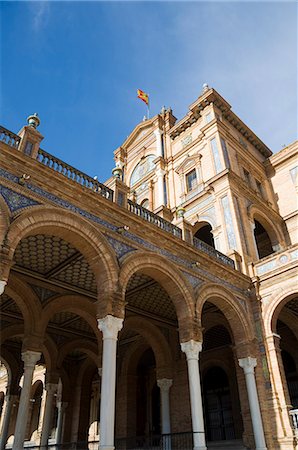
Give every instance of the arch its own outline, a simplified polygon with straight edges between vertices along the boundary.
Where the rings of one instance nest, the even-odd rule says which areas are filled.
[[[251,219],[252,220],[257,220],[264,228],[267,232],[273,246],[277,246],[279,244],[283,244],[284,240],[282,232],[279,226],[278,226],[262,211],[256,205],[252,204],[248,209],[248,215]]]
[[[137,316],[131,316],[126,319],[125,320],[124,324],[125,328],[124,329],[128,328],[132,329],[142,336],[146,340],[153,351],[155,357],[157,374],[161,378],[168,378],[172,376],[173,362],[172,357],[169,346],[164,336],[159,329],[148,320],[144,318]]]
[[[85,319],[92,329],[94,331],[95,337],[100,338],[100,333],[97,326],[96,319],[96,309],[95,304],[86,298],[69,294],[71,295],[63,295],[55,298],[50,302],[46,305],[39,320],[38,326],[38,330],[41,335],[44,335],[46,331],[46,328],[52,316],[60,312],[66,311],[74,313]]]
[[[59,353],[57,361],[57,367],[59,368],[62,366],[64,358],[66,357],[68,353],[74,349],[79,350],[87,354],[97,367],[100,367],[100,352],[98,351],[98,347],[95,343],[88,341],[80,339],[76,339],[66,343],[59,349]]]
[[[276,295],[271,297],[270,301],[264,310],[264,321],[263,319],[264,325],[265,335],[270,336],[276,329],[276,323],[281,310],[286,303],[297,296],[298,296],[297,284],[294,282],[286,289],[281,289],[277,291]]]
[[[44,206],[29,209],[21,213],[12,224],[7,234],[6,238],[9,249],[9,255],[11,259],[17,246],[21,239],[30,235],[39,234],[56,235],[70,243],[81,252],[89,264],[95,276],[98,290],[98,295],[107,291],[113,291],[114,286],[117,281],[118,275],[118,265],[116,256],[110,245],[101,233],[96,227],[83,217],[68,210],[66,211],[54,207]]]
[[[213,227],[212,224],[207,221],[197,222],[194,226],[194,237],[198,239],[215,248],[215,244],[214,239],[212,232]]]
[[[230,327],[233,331],[234,340],[236,344],[244,343],[248,343],[254,340],[254,332],[252,326],[253,321],[250,321],[246,310],[234,296],[232,293],[222,286],[211,283],[202,286],[198,291],[196,306],[196,313],[200,323],[202,322],[202,312],[204,304],[207,301],[216,305],[223,313],[229,323]]]
[[[12,325],[8,326],[2,330],[0,336],[0,341],[2,345],[6,340],[7,340],[14,337],[19,337],[24,335],[24,326],[21,324],[14,324],[16,325]]]
[[[179,324],[179,328],[183,326],[183,321],[188,321],[188,327],[194,318],[194,302],[193,289],[188,283],[174,264],[164,257],[160,255],[150,252],[145,252],[137,251],[128,254],[122,259],[119,280],[119,284],[122,290],[122,296],[124,301],[127,285],[130,279],[135,273],[140,272],[149,276],[159,283],[169,295],[174,305]]]
[[[8,285],[6,286],[5,293],[15,301],[21,312],[23,317],[24,323],[24,333],[27,334],[33,333],[35,330],[35,325],[39,322],[41,314],[42,308],[39,300],[36,294],[27,283],[22,280],[13,274],[12,276],[10,276]]]

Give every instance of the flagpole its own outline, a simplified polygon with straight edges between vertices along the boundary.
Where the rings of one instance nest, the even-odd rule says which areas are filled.
[[[147,118],[149,121],[149,111],[150,113],[149,108],[149,97],[148,99],[147,112]]]

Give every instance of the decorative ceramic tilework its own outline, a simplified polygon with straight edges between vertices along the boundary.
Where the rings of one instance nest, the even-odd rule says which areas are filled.
[[[10,189],[0,185],[0,193],[3,197],[7,204],[11,212],[14,212],[18,210],[26,207],[33,206],[40,204],[40,203],[25,196],[15,192]]]
[[[228,240],[229,248],[232,249],[237,249],[235,234],[233,221],[231,213],[230,205],[229,200],[227,196],[224,196],[221,200],[224,213],[224,217],[225,221]]]
[[[61,199],[53,194],[31,184],[27,184],[26,188],[60,206],[83,216],[90,220],[103,226],[111,230],[116,231],[118,227],[96,216],[73,205],[66,201]],[[168,251],[158,247],[151,243],[144,240],[144,239],[129,232],[124,232],[127,238],[143,247],[160,254],[164,256],[172,261],[192,269],[191,263],[177,256],[172,254]],[[218,277],[203,269],[198,269],[195,270],[201,275],[211,281],[225,286],[232,291],[243,294],[243,290],[226,281],[225,281]],[[0,175],[12,181],[18,182],[18,177],[17,177],[2,169],[0,169]],[[204,203],[212,201],[212,196],[200,203]],[[118,250],[120,253],[126,249]]]
[[[189,282],[193,288],[195,288],[202,284],[204,282],[200,279],[195,277],[184,271],[182,272],[184,276]]]
[[[106,238],[109,242],[113,248],[116,254],[118,259],[119,259],[128,253],[136,250],[136,248],[131,247],[124,243],[109,236],[106,236]]]
[[[222,170],[222,164],[221,160],[217,143],[216,138],[212,138],[210,142],[211,142],[211,146],[213,155],[214,163],[215,163],[216,173],[220,173]]]

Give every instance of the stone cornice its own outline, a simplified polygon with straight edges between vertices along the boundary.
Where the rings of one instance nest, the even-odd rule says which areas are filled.
[[[215,89],[209,89],[209,91],[199,97],[194,103],[189,106],[189,113],[183,118],[173,127],[169,130],[169,134],[172,139],[174,139],[182,133],[186,129],[198,120],[201,115],[202,110],[208,105],[213,104],[220,110],[224,118],[241,134],[266,158],[270,157],[272,153],[268,147],[253,133],[247,125],[245,125],[237,115],[231,111],[231,107]]]

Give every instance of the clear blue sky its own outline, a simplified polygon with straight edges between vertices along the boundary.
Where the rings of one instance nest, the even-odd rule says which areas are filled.
[[[215,88],[232,106],[234,111],[274,152],[297,138],[297,11],[295,2],[176,2],[102,2],[98,1],[71,2],[67,1],[19,2],[1,2],[1,101],[0,124],[17,133],[30,113],[38,112],[41,119],[39,130],[45,137],[42,148],[104,182],[110,175],[113,164],[113,151],[122,143],[146,112],[145,104],[136,97],[136,89],[140,88],[149,93],[151,101],[151,115],[157,114],[163,105],[172,107],[175,116],[179,119],[187,113],[189,105],[198,97],[204,82]]]

